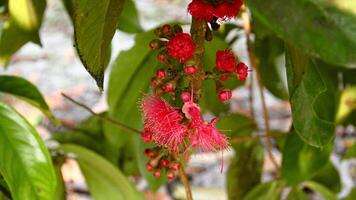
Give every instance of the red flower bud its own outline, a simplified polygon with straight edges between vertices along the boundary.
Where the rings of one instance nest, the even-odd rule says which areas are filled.
[[[166,176],[169,180],[173,180],[176,176],[176,175],[173,171],[169,170],[168,172],[167,170]]]
[[[160,178],[161,176],[161,171],[160,170],[156,170],[153,172],[153,176],[157,178]]]
[[[248,68],[245,64],[241,62],[241,64],[240,62],[237,66],[237,75],[240,80],[245,80],[248,74]]]
[[[164,69],[159,69],[158,71],[157,69],[156,76],[156,77],[160,79],[164,79],[166,77],[166,73]]]
[[[232,94],[231,90],[227,89],[223,89],[225,90],[220,90],[218,94],[218,99],[223,102],[226,101],[228,101],[230,98],[231,100]]]
[[[171,29],[171,26],[168,24],[166,24],[162,26],[161,30],[163,34],[167,34]]]
[[[196,66],[185,66],[184,69],[183,68],[185,74],[187,75],[191,75],[195,73],[196,73],[197,70]]]
[[[151,149],[145,149],[144,152],[145,156],[149,158],[154,158],[155,156],[154,150],[153,152]]]
[[[181,97],[181,100],[185,103],[191,101],[191,94],[188,92],[183,92],[180,97]]]
[[[152,140],[152,133],[150,131],[144,130],[141,134],[141,136],[144,142],[151,142]]]
[[[157,87],[158,85],[157,78],[156,77],[152,77],[150,80],[150,82],[153,87]]]
[[[228,80],[228,76],[227,75],[224,75],[220,76],[219,80],[222,81],[227,81]]]
[[[166,159],[165,159],[161,161],[162,166],[167,167],[169,165],[169,161]]]
[[[146,163],[146,169],[147,171],[151,171],[155,168],[149,163],[150,162]]]
[[[171,83],[167,83],[165,84],[164,84],[162,89],[166,92],[174,92],[174,88],[175,89],[173,84]]]
[[[160,52],[159,54],[158,52],[157,59],[162,63],[166,63],[167,61],[167,56],[164,52]]]
[[[172,164],[171,167],[172,170],[177,171],[180,169],[180,164],[176,162]]]

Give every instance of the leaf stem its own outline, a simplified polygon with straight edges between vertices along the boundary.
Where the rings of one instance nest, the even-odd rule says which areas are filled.
[[[99,114],[95,112],[90,108],[86,105],[76,100],[75,100],[69,96],[63,93],[61,93],[63,97],[64,97],[73,103],[84,109],[90,113],[94,116],[104,121],[108,122],[117,127],[130,132],[132,133],[141,134],[141,131],[138,130],[121,123],[110,118]]]
[[[248,50],[248,54],[252,68],[254,68],[256,73],[256,77],[258,84],[259,92],[261,97],[261,101],[264,121],[266,134],[265,137],[266,137],[267,151],[268,155],[277,171],[279,171],[279,166],[276,160],[273,155],[272,150],[273,147],[272,142],[270,129],[269,118],[268,110],[266,105],[264,93],[264,86],[260,77],[260,72],[257,63],[256,58],[253,52],[253,47],[252,42],[250,38],[251,30],[251,24],[249,15],[247,12],[246,7],[245,10],[242,14],[242,16],[244,23],[244,28],[246,35],[246,41]]]

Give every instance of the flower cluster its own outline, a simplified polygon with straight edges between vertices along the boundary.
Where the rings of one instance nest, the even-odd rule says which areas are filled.
[[[215,118],[210,121],[204,120],[201,109],[196,102],[194,90],[193,80],[199,79],[203,81],[210,78],[216,82],[217,96],[220,101],[227,101],[231,98],[232,94],[230,89],[224,88],[224,83],[230,77],[245,80],[248,73],[248,67],[243,63],[238,63],[238,60],[230,49],[222,50],[216,52],[216,61],[214,70],[209,72],[204,70],[195,55],[196,46],[193,40],[189,34],[183,32],[181,27],[177,25],[171,26],[167,24],[155,30],[156,38],[149,43],[149,47],[154,50],[159,50],[157,57],[161,66],[151,79],[153,95],[148,94],[143,97],[140,103],[140,107],[143,114],[143,119],[144,127],[141,135],[144,142],[153,143],[157,145],[153,148],[145,150],[145,155],[150,159],[146,165],[146,170],[153,172],[154,177],[160,177],[164,171],[168,179],[173,179],[177,170],[179,170],[180,157],[185,154],[186,158],[193,151],[212,152],[228,150],[229,146],[227,137],[218,130],[215,125],[217,119]]]
[[[222,1],[224,2],[219,3],[216,5],[209,3],[205,0],[193,0],[188,6],[188,12],[194,17],[199,20],[205,20],[209,22],[213,20],[215,16],[216,17],[222,19],[227,19],[232,18],[236,16],[240,10],[243,3],[242,0]]]
[[[231,49],[226,49],[224,50],[220,50],[216,52],[216,65],[215,67],[216,71],[221,72],[224,74],[220,76],[219,80],[222,82],[226,81],[228,79],[229,75],[236,73],[237,78],[242,81],[246,79],[248,74],[248,68],[245,64],[241,62],[237,64],[237,59],[233,53]],[[222,88],[219,88],[218,93],[218,99],[223,102],[229,100],[232,96],[231,90]]]

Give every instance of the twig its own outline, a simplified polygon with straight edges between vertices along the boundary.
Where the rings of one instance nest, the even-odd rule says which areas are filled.
[[[185,189],[186,195],[187,200],[193,200],[192,194],[189,183],[188,179],[184,170],[184,168],[182,165],[179,170],[179,175],[181,182],[183,185]]]
[[[82,103],[75,100],[69,96],[63,93],[61,93],[63,97],[64,97],[73,103],[79,106],[84,109],[90,113],[94,116],[99,118],[100,119],[104,121],[106,121],[117,127],[128,131],[134,133],[141,134],[141,131],[138,130],[116,121],[112,119],[105,116],[103,116],[95,112],[90,108],[86,105]]]
[[[263,113],[264,122],[266,131],[266,135],[267,151],[268,155],[271,160],[277,171],[279,171],[279,167],[276,160],[273,155],[272,150],[273,147],[272,144],[270,129],[269,120],[268,110],[266,105],[264,93],[263,88],[264,90],[264,86],[260,77],[260,73],[259,70],[255,56],[253,52],[253,48],[252,43],[250,38],[251,30],[251,25],[250,18],[245,8],[245,12],[243,12],[242,16],[245,26],[244,24],[244,28],[246,35],[246,39],[248,51],[248,55],[252,66],[255,69],[257,82],[259,87],[259,91],[261,98]]]

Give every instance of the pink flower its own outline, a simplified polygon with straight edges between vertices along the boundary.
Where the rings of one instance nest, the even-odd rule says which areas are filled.
[[[225,50],[220,50],[216,52],[216,67],[218,71],[220,71],[232,73],[235,71],[236,63],[236,59],[231,49],[227,49]]]
[[[196,104],[192,102],[186,102],[181,110],[185,114],[186,118],[191,119],[191,122],[189,126],[190,131],[189,138],[191,142],[191,146],[205,152],[210,151],[218,151],[228,149],[229,144],[226,137],[217,130],[215,126],[216,118],[215,118],[209,123],[205,122],[200,111],[200,107]]]
[[[183,116],[176,110],[172,107],[164,100],[158,97],[150,95],[146,95],[141,102],[141,108],[143,112],[144,118],[144,129],[148,131],[152,132],[152,140],[157,143],[167,148],[171,151],[177,152],[180,146],[184,144],[184,138],[187,133],[187,129],[181,122]]]

